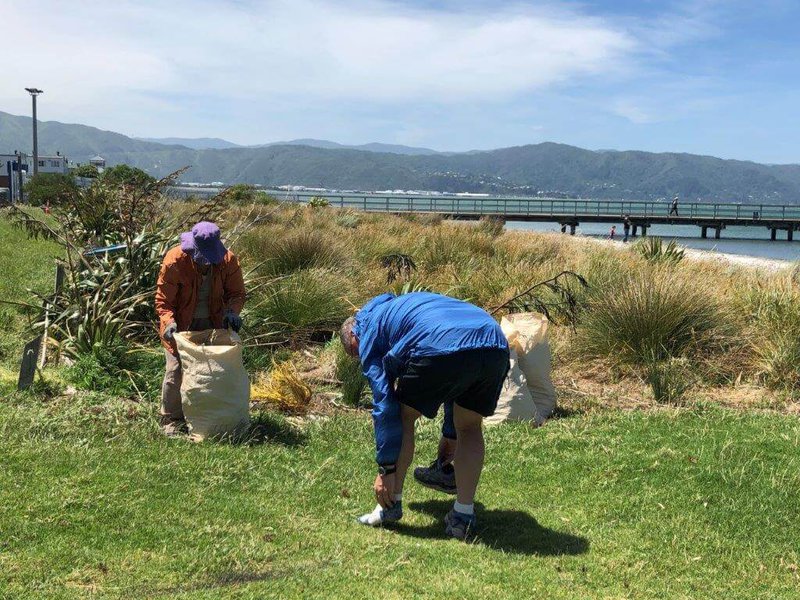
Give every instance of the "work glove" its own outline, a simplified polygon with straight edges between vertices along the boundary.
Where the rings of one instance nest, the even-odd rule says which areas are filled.
[[[223,328],[229,328],[238,333],[242,326],[242,321],[241,317],[231,310],[226,310],[223,320]]]
[[[178,329],[177,323],[173,322],[169,323],[165,329],[163,335],[164,340],[173,341],[174,339],[174,334]]]

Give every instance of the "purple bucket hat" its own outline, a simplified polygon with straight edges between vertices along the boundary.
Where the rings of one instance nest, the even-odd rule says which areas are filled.
[[[181,243],[181,249],[192,257],[195,262],[201,264],[218,264],[222,262],[227,251],[220,238],[220,230],[218,226],[211,222],[199,222],[193,226],[191,231],[182,233],[180,237]]]

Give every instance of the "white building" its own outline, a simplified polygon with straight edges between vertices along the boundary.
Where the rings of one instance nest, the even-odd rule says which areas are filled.
[[[54,156],[38,156],[38,173],[58,173],[65,174],[69,173],[67,158],[59,153]],[[33,168],[31,168],[29,173],[33,174]]]

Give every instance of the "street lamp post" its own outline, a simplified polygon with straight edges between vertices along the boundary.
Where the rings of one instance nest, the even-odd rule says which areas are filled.
[[[24,89],[32,96],[32,109],[33,131],[33,172],[34,176],[38,174],[38,143],[37,120],[37,96],[43,93],[43,91],[34,87],[26,88]]]

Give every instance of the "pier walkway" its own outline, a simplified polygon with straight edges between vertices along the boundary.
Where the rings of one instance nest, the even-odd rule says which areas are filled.
[[[777,240],[777,231],[785,231],[787,240],[792,241],[794,232],[800,230],[800,205],[747,204],[680,202],[676,214],[670,214],[671,202],[583,200],[544,198],[462,196],[351,194],[319,192],[296,192],[272,191],[279,198],[305,203],[315,196],[326,198],[332,206],[370,212],[407,213],[437,213],[451,219],[479,219],[485,217],[495,217],[510,221],[554,222],[561,225],[562,229],[573,234],[580,223],[598,223],[621,224],[626,216],[631,224],[632,235],[647,235],[648,228],[655,224],[664,225],[694,225],[700,228],[700,236],[705,239],[712,231],[715,238],[720,238],[723,230],[730,226],[764,227],[771,231],[771,240]]]

